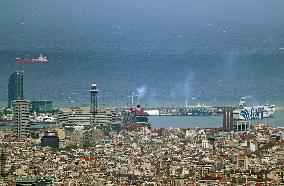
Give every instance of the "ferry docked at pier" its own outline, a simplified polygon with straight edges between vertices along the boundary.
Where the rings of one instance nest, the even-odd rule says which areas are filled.
[[[135,108],[131,107],[131,108],[126,110],[123,115],[123,122],[124,126],[128,128],[147,127],[151,127],[150,123],[148,121],[148,116],[150,115],[141,108],[140,109],[140,105],[137,105],[137,108]]]
[[[211,116],[215,114],[216,112],[216,108],[212,107],[213,106],[204,105],[200,105],[199,103],[196,105],[188,105],[187,103],[187,99],[186,102],[186,106],[185,104],[186,111],[186,115],[189,116]]]
[[[250,107],[246,106],[245,98],[243,96],[240,100],[239,104],[239,108],[235,109],[233,112],[233,119],[240,120],[241,120],[260,119],[272,117],[276,110],[276,106],[274,105],[264,105],[254,106]]]
[[[186,111],[188,116],[211,116],[215,113],[216,109],[211,106],[203,105],[197,104],[199,105],[192,106],[188,106],[186,107]]]
[[[21,63],[38,63],[47,62],[49,61],[46,56],[43,56],[42,54],[36,59],[32,59],[20,58],[16,58],[16,62]]]
[[[31,125],[40,124],[56,124],[56,120],[54,116],[51,116],[44,114],[37,115],[37,114],[35,111],[29,118]]]

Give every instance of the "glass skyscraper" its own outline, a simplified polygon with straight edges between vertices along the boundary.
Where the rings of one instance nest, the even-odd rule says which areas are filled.
[[[15,100],[23,100],[23,82],[24,72],[22,71],[20,72],[15,72],[10,75],[8,86],[8,107],[11,108],[14,99]]]
[[[31,101],[30,104],[30,112],[35,112],[39,113],[52,112],[52,101],[46,100],[39,100],[37,101]]]

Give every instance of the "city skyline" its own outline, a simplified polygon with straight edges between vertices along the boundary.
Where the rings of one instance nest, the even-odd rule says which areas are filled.
[[[0,186],[25,186],[29,185],[54,186],[88,185],[96,186],[251,186],[284,185],[284,0],[245,0],[231,1],[225,0],[207,1],[185,0],[174,1],[158,0],[86,0],[82,1],[54,0],[9,0],[0,2]]]

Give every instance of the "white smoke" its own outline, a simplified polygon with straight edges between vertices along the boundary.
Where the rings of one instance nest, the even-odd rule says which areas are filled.
[[[187,99],[190,102],[193,97],[195,97],[195,88],[194,90],[195,84],[195,72],[194,74],[191,70],[182,81],[176,82],[173,86],[170,94],[171,98],[172,99],[176,102],[177,100],[183,104],[184,104]]]
[[[245,99],[249,99],[253,97],[250,95],[242,97]]]
[[[143,86],[139,87],[136,89],[137,95],[137,102],[139,105],[140,100],[145,96],[146,92],[146,88],[143,84]]]
[[[246,105],[250,106],[254,106],[259,105],[259,101],[253,96],[251,95],[246,96],[242,97],[246,100]]]

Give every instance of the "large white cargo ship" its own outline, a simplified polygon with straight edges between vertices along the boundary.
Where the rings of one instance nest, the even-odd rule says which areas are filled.
[[[276,109],[275,105],[268,105],[251,106],[253,107],[246,106],[245,98],[243,96],[240,100],[239,104],[239,108],[234,110],[233,113],[233,119],[240,120],[241,120],[260,119],[272,117],[273,114],[275,113]]]

